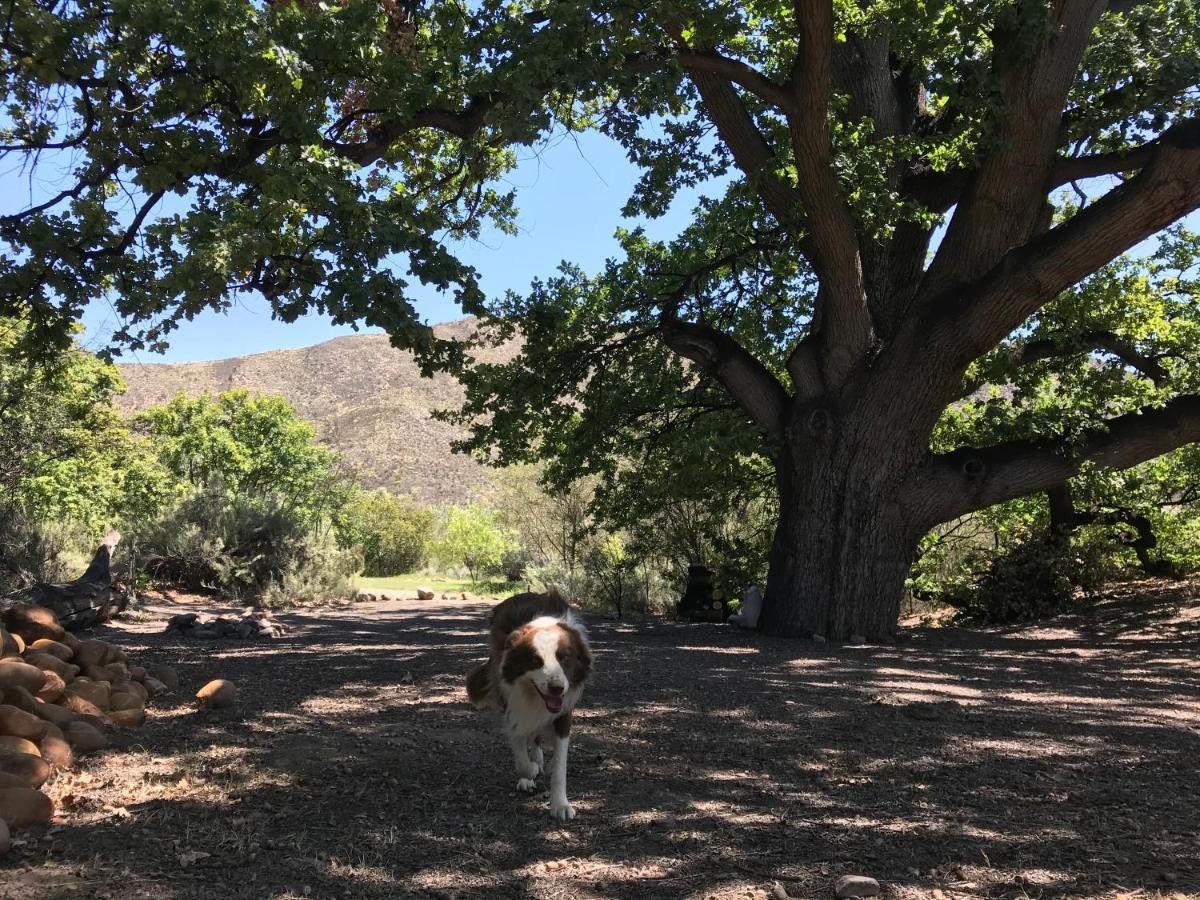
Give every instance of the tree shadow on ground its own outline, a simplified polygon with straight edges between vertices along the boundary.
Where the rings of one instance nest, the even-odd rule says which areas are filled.
[[[496,722],[466,706],[462,675],[482,656],[486,606],[448,602],[387,604],[287,617],[289,637],[269,644],[200,642],[154,633],[160,622],[110,632],[140,660],[178,664],[189,695],[209,677],[229,677],[239,685],[239,702],[230,710],[194,711],[180,699],[157,706],[144,729],[119,734],[113,749],[58,777],[50,789],[64,808],[61,825],[25,834],[15,860],[0,868],[0,896],[32,897],[755,897],[779,880],[793,897],[828,897],[838,874],[865,873],[882,880],[886,896],[1060,897],[1200,893],[1200,815],[1193,800],[1200,745],[1200,670],[1194,621],[1177,597],[1140,610],[1117,610],[1009,632],[927,631],[896,647],[842,647],[765,639],[720,626],[592,621],[598,671],[577,720],[568,787],[580,817],[566,827],[550,820],[545,796],[520,796]]]

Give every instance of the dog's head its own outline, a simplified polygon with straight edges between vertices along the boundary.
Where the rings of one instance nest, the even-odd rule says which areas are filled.
[[[501,667],[501,677],[516,689],[535,692],[550,714],[562,712],[567,695],[574,689],[576,697],[591,669],[592,657],[580,626],[572,621],[548,616],[535,619],[513,632],[506,641]]]

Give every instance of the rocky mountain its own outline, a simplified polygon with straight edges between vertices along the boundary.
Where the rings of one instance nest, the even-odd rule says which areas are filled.
[[[122,364],[120,368],[129,390],[119,401],[126,414],[167,402],[178,394],[215,393],[236,388],[284,396],[316,429],[320,442],[341,454],[364,486],[409,493],[426,502],[462,502],[488,485],[488,469],[472,459],[452,452],[449,444],[463,433],[460,428],[431,419],[432,410],[457,406],[464,395],[458,382],[446,374],[424,379],[411,355],[393,348],[385,335],[355,335],[335,339],[309,348],[277,351],[208,362],[173,364]],[[474,319],[434,326],[438,336],[466,338],[476,330]],[[481,361],[502,361],[513,357],[518,345],[511,343],[495,348],[482,348],[474,352]]]

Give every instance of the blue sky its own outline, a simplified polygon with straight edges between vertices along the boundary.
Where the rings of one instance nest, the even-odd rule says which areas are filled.
[[[493,296],[509,289],[523,290],[535,277],[549,275],[562,259],[571,260],[594,272],[618,249],[613,232],[622,223],[620,212],[639,173],[615,142],[596,134],[557,138],[537,151],[525,149],[519,166],[507,180],[518,189],[519,233],[513,236],[495,233],[459,247],[460,256],[479,271],[484,289]],[[131,362],[172,362],[207,360],[310,345],[354,331],[349,326],[334,326],[323,316],[309,315],[290,325],[272,320],[267,302],[259,298],[243,300],[226,314],[209,312],[181,325],[170,337],[171,347],[163,356],[143,352],[123,357]],[[418,312],[428,324],[458,319],[463,314],[450,297],[413,283]],[[645,225],[654,236],[671,237],[686,224],[697,193],[680,196],[666,217]],[[85,315],[86,343],[98,347],[117,322],[109,303],[96,302]]]

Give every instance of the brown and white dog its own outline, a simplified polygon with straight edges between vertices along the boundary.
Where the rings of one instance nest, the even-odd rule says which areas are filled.
[[[489,660],[472,670],[467,677],[468,697],[477,708],[494,708],[502,713],[518,776],[517,789],[525,792],[536,790],[535,779],[544,766],[543,744],[554,743],[550,791],[551,815],[565,822],[576,815],[566,795],[566,776],[572,712],[580,698],[593,662],[584,626],[559,594],[522,593],[509,598],[494,608],[491,619]]]

